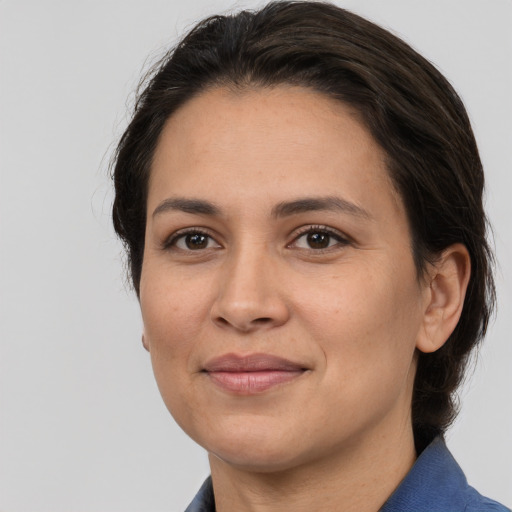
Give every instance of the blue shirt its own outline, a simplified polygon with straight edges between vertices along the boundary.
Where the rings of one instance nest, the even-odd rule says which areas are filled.
[[[443,439],[439,436],[421,453],[411,470],[383,506],[379,512],[511,512],[506,507],[492,500],[481,495],[473,488],[469,486],[463,472],[449,451]],[[203,485],[185,512],[215,512],[215,505],[211,478],[207,478]]]

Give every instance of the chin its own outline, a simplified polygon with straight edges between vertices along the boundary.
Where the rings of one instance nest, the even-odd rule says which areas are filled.
[[[300,465],[302,457],[298,454],[285,453],[282,446],[278,450],[273,450],[268,447],[255,447],[253,446],[250,451],[241,451],[232,448],[224,449],[221,448],[214,451],[209,451],[210,460],[214,458],[218,459],[224,463],[243,471],[259,473],[275,473],[289,470]]]
[[[284,433],[271,428],[265,429],[253,428],[249,429],[245,428],[239,429],[223,429],[222,433],[209,432],[206,439],[195,439],[208,451],[210,458],[214,457],[229,465],[246,471],[259,472],[276,472],[286,470],[299,465],[304,457],[303,446],[299,439],[284,439]]]

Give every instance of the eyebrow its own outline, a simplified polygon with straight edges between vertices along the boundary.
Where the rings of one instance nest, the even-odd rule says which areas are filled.
[[[327,197],[311,197],[301,198],[288,202],[283,202],[276,205],[272,210],[272,216],[277,217],[284,217],[314,211],[336,211],[371,220],[372,216],[364,209],[356,204],[342,198],[334,196]]]
[[[271,213],[274,218],[285,217],[313,211],[336,211],[371,220],[372,216],[365,210],[356,204],[342,198],[334,196],[328,196],[326,197],[310,197],[300,198],[292,201],[282,202],[274,206]],[[154,217],[165,212],[172,211],[181,211],[186,213],[211,216],[217,216],[221,215],[221,209],[216,205],[209,201],[199,199],[177,198],[168,198],[161,202],[154,210],[152,216]]]
[[[213,216],[220,215],[220,208],[208,201],[197,199],[175,198],[168,198],[161,202],[154,210],[152,216],[154,217],[159,214],[170,211],[181,211],[186,213],[206,215]]]

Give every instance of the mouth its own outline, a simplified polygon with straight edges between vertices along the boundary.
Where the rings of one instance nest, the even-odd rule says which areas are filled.
[[[303,375],[308,369],[302,365],[286,359],[266,354],[254,354],[246,356],[241,356],[234,354],[227,354],[208,361],[202,371],[208,376],[215,385],[226,391],[237,394],[246,395],[257,394],[292,381]]]

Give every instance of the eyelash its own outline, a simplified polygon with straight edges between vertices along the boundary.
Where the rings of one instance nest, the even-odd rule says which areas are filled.
[[[323,225],[310,225],[302,227],[294,236],[293,240],[285,247],[291,248],[303,237],[312,234],[318,233],[323,234],[336,241],[336,243],[324,248],[301,248],[315,254],[321,254],[325,252],[334,250],[337,248],[351,244],[349,240],[339,232]],[[184,249],[177,247],[178,241],[190,235],[201,235],[213,241],[220,246],[211,233],[206,228],[188,228],[173,233],[162,245],[162,249],[167,250],[177,249],[186,252],[197,252],[193,249]],[[198,253],[206,249],[212,249],[206,246],[204,249],[196,249]]]
[[[301,238],[310,234],[320,233],[328,236],[336,241],[336,243],[325,248],[315,248],[303,249],[311,251],[314,254],[321,254],[325,252],[335,250],[341,246],[345,246],[350,244],[350,240],[337,231],[324,225],[310,225],[300,229],[291,243],[286,246],[288,247],[293,246]]]
[[[186,236],[195,235],[201,235],[207,237],[207,238],[216,242],[214,237],[207,229],[203,228],[189,228],[180,230],[174,233],[167,239],[166,239],[162,245],[162,249],[166,250],[170,250],[176,248],[179,250],[185,251],[196,252],[192,249],[187,250],[176,247],[177,243],[180,239],[184,239]]]

